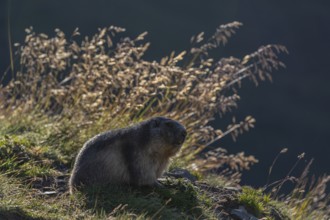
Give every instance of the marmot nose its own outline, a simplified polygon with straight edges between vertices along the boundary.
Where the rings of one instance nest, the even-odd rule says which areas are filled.
[[[187,134],[186,130],[185,129],[181,131],[181,136],[183,140],[186,138]]]

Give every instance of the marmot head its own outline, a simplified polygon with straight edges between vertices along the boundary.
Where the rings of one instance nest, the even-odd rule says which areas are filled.
[[[180,148],[185,140],[187,133],[185,127],[178,122],[174,120],[164,117],[156,117],[149,119],[151,131],[153,137],[157,137],[158,141],[165,144],[164,147],[170,149],[165,149],[163,150],[169,151],[170,154],[173,154],[177,152]]]

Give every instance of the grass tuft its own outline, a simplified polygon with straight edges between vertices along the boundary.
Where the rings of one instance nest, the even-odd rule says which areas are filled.
[[[246,208],[257,217],[259,218],[264,216],[268,214],[269,216],[270,212],[268,206],[271,200],[269,195],[263,195],[262,191],[261,190],[257,190],[249,187],[242,187],[242,192],[239,196],[239,203],[245,205]]]

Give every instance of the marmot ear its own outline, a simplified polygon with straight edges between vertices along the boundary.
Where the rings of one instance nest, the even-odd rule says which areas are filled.
[[[152,125],[151,123],[152,127],[159,127],[161,122],[160,121],[158,118],[154,118],[152,121]]]

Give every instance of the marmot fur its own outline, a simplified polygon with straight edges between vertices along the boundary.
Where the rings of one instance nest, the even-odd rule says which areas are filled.
[[[169,162],[169,158],[177,153],[186,138],[186,130],[179,122],[163,117],[155,117],[126,128],[108,131],[95,136],[85,143],[77,156],[69,182],[70,191],[80,186],[102,185],[113,184],[125,184],[142,186],[143,185],[153,185],[162,174]]]

